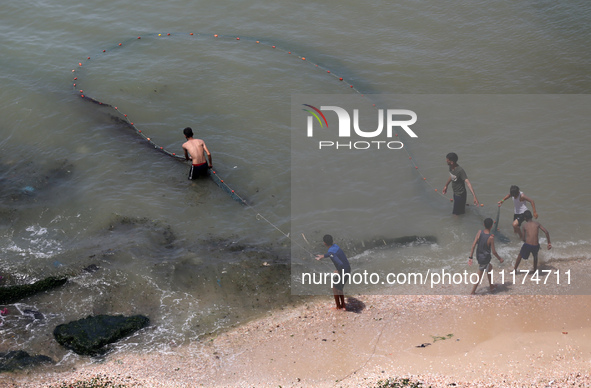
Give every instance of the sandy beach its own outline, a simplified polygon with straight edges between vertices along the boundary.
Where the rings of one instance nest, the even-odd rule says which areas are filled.
[[[588,310],[589,296],[509,296],[484,294],[473,296],[349,296],[347,300],[349,311],[334,311],[331,297],[317,298],[267,315],[217,335],[162,353],[134,354],[113,354],[99,362],[73,370],[57,372],[38,368],[28,372],[1,375],[0,387],[54,387],[99,375],[106,379],[130,387],[375,387],[381,379],[408,377],[426,386],[441,387],[542,387],[591,386],[591,315]]]

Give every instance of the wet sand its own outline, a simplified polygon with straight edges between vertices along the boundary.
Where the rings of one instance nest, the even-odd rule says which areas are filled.
[[[409,377],[427,386],[488,387],[591,386],[591,313],[588,308],[591,296],[514,296],[485,294],[472,296],[348,296],[347,304],[350,311],[334,311],[332,297],[320,297],[294,307],[285,308],[222,333],[164,353],[130,354],[112,354],[100,362],[70,371],[56,373],[39,369],[24,373],[1,375],[0,387],[48,387],[100,375],[130,387],[375,387],[380,379]]]

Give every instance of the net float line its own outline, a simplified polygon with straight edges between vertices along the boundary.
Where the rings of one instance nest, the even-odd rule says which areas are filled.
[[[336,80],[349,90],[365,98],[369,98],[365,95],[355,86],[343,77],[325,66],[312,61],[308,58],[298,54],[291,50],[283,48],[273,43],[251,37],[205,33],[192,33],[153,33],[135,38],[130,38],[115,45],[110,48],[102,50],[98,55],[109,53],[115,50],[120,50],[131,45],[134,41],[138,41],[147,37],[152,38],[157,38],[168,39],[176,37],[205,37],[227,41],[231,40],[243,44],[252,44],[264,46],[272,50],[284,53],[320,71]],[[158,145],[149,137],[136,127],[126,114],[122,114],[117,108],[88,96],[83,90],[78,87],[78,83],[79,79],[77,73],[95,56],[89,56],[83,61],[78,62],[77,67],[71,70],[74,75],[73,89],[83,98],[88,99],[97,104],[114,108],[118,113],[122,115],[125,122],[147,141],[150,145],[159,150],[172,157],[179,158],[174,152],[169,151]],[[430,182],[420,169],[414,158],[410,153],[406,147],[403,148],[407,154],[410,165],[419,175],[422,180],[436,193],[442,197],[447,199],[447,197]],[[396,138],[400,135],[396,130],[392,129]],[[376,104],[372,102],[372,106],[376,108]]]
[[[271,43],[251,37],[245,37],[204,33],[194,33],[155,33],[144,35],[144,37],[163,38],[169,38],[177,36],[183,36],[206,37],[223,40],[232,40],[246,44],[255,44],[264,46],[277,51],[282,52],[321,71],[337,80],[350,90],[368,99],[360,90],[344,78],[323,65],[314,62],[305,57]],[[77,67],[71,70],[74,76],[72,87],[84,99],[101,106],[112,108],[126,125],[131,128],[151,146],[155,149],[179,161],[185,161],[184,157],[166,149],[156,143],[134,124],[127,114],[123,113],[115,106],[98,100],[86,94],[83,89],[78,89],[78,74],[94,57],[88,56],[85,60],[78,62]],[[246,200],[236,193],[215,171],[211,170],[209,175],[218,186],[231,195],[234,200],[253,209]],[[408,149],[404,147],[411,167],[428,186],[438,195],[453,202],[453,198],[448,198],[439,190],[430,181],[423,173]],[[142,40],[142,35],[135,38],[130,38],[108,49],[103,49],[99,55],[127,47],[135,41]],[[264,220],[288,238],[293,241],[288,234],[283,231],[259,213],[257,213],[255,218]],[[295,243],[312,255],[307,248]],[[393,128],[394,137],[400,136]],[[372,107],[376,107],[376,103],[372,103]]]

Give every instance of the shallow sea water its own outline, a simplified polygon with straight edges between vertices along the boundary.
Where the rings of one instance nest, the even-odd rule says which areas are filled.
[[[167,349],[246,320],[297,299],[290,295],[291,242],[304,245],[311,253],[323,253],[321,234],[332,233],[346,249],[354,266],[378,271],[432,268],[434,260],[443,267],[459,271],[483,216],[496,215],[496,203],[514,183],[535,200],[541,223],[551,231],[554,248],[541,257],[549,265],[566,270],[561,258],[589,258],[588,174],[590,134],[579,126],[515,127],[500,113],[498,132],[485,126],[453,133],[453,128],[425,130],[407,148],[432,186],[441,189],[447,178],[445,153],[457,151],[484,207],[456,221],[450,216],[451,204],[424,183],[403,154],[395,155],[381,172],[390,201],[358,205],[354,179],[351,193],[344,193],[341,207],[329,208],[314,205],[322,178],[293,175],[291,138],[294,95],[364,95],[376,102],[383,95],[440,95],[442,103],[451,95],[552,95],[587,94],[591,86],[589,38],[591,7],[585,2],[435,2],[294,3],[288,2],[145,2],[141,5],[117,0],[90,4],[61,0],[9,3],[1,5],[0,80],[0,273],[3,284],[30,282],[51,275],[68,275],[71,281],[64,288],[8,306],[10,313],[0,319],[0,350],[26,349],[33,353],[44,352],[66,364],[77,359],[51,340],[55,325],[91,314],[146,314],[152,321],[152,327],[117,346],[123,350]],[[185,180],[189,167],[157,151],[120,120],[120,114],[80,98],[81,93],[115,106],[156,143],[173,152],[182,152],[182,127],[192,126],[212,151],[215,169],[252,206],[242,207],[210,181],[192,183]],[[501,212],[501,230],[510,241],[497,247],[502,255],[515,257],[519,246],[508,225],[513,212],[506,203]],[[436,243],[398,245],[394,239],[406,236],[434,236]],[[309,213],[292,213],[293,194],[311,204]],[[369,213],[381,215],[374,229],[358,222]],[[368,241],[391,238],[393,244],[371,250]],[[320,272],[331,270],[330,262],[312,268]],[[292,179],[302,179],[302,187],[292,187]],[[26,311],[37,311],[45,317],[39,320]],[[334,168],[334,158],[323,167]]]

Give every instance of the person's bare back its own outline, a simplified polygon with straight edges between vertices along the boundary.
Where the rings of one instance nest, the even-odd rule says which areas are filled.
[[[203,140],[199,139],[192,138],[186,141],[181,147],[188,152],[192,161],[192,164],[202,164],[206,162],[205,153],[210,156],[210,153],[205,144]],[[211,163],[209,166],[211,167]]]
[[[540,248],[539,243],[539,230],[542,230],[545,234],[547,239],[548,249],[552,248],[549,231],[538,222],[532,220],[532,216],[531,211],[527,210],[523,213],[524,217],[524,222],[521,227],[520,232],[520,236],[524,242],[517,257],[514,268],[516,272],[522,258],[527,260],[530,254],[532,254],[534,259],[533,266],[534,273],[537,269],[538,257],[538,252]]]
[[[189,172],[188,180],[194,180],[208,175],[208,169],[212,169],[212,156],[203,140],[195,138],[192,130],[190,127],[186,127],[183,132],[187,141],[182,146],[186,160],[191,160],[192,165]]]
[[[539,245],[539,228],[540,224],[535,221],[530,221],[523,224],[522,226],[524,237],[524,242],[531,245]]]
[[[193,165],[201,165],[208,162],[208,167],[212,169],[212,159],[211,154],[208,149],[203,140],[193,137],[194,135],[192,130],[190,127],[186,127],[183,132],[187,141],[182,145],[184,152],[186,160],[191,160]],[[207,155],[207,161],[205,155]]]
[[[530,219],[522,225],[523,240],[526,244],[535,245],[539,245],[539,230],[542,230],[546,235],[548,242],[548,249],[552,248],[551,247],[549,232],[538,222]]]

